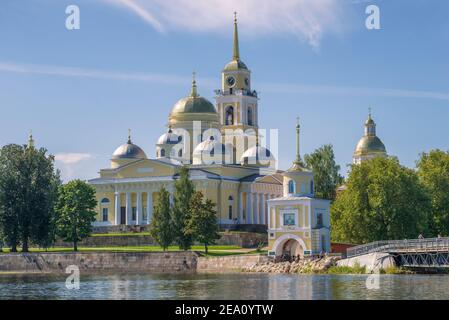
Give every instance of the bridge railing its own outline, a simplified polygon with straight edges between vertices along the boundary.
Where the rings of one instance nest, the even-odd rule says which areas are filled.
[[[410,252],[425,252],[432,251],[449,250],[449,238],[430,238],[428,239],[410,239],[400,240],[378,241],[350,248],[347,249],[347,258],[376,252],[392,252],[396,251],[403,252],[405,251]]]

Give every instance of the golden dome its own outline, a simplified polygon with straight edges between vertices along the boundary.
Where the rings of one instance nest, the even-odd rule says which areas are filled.
[[[377,153],[386,154],[386,150],[385,146],[381,140],[376,136],[363,136],[357,145],[354,155],[364,155],[368,154]]]
[[[233,60],[227,64],[224,69],[224,71],[233,71],[244,70],[248,70],[247,66],[240,60]]]
[[[174,106],[170,114],[170,117],[180,117],[178,116],[200,113],[210,114],[216,117],[217,122],[218,120],[218,114],[216,109],[214,105],[208,100],[200,96],[197,91],[196,81],[193,78],[192,85],[192,89],[190,95],[186,97],[179,100]]]
[[[365,133],[358,143],[355,150],[354,155],[355,156],[367,155],[372,154],[386,154],[386,150],[385,146],[381,140],[377,137],[376,132],[376,124],[373,119],[371,113],[371,107],[369,110],[369,114],[368,118],[365,122]]]

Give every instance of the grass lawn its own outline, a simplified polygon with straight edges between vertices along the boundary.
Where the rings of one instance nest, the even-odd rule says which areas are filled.
[[[157,246],[128,246],[124,247],[80,247],[78,248],[80,252],[159,252],[163,251],[161,247]],[[237,246],[209,246],[209,253],[226,253],[231,254],[236,252],[233,251],[242,249],[241,247]],[[30,252],[71,252],[74,250],[71,248],[64,248],[59,247],[55,248],[50,248],[46,250],[37,248],[30,248]],[[193,251],[204,252],[204,246],[193,246],[191,250]],[[180,251],[177,246],[170,246],[166,251]],[[2,252],[9,252],[9,249],[4,248]]]

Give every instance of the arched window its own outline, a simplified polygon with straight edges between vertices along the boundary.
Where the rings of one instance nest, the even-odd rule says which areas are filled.
[[[294,194],[295,192],[295,184],[293,180],[290,180],[288,183],[288,193],[290,194]]]
[[[228,216],[229,220],[232,220],[233,218],[233,200],[234,200],[232,196],[232,195],[228,197],[229,204],[228,209]]]
[[[161,157],[165,157],[165,149],[161,149],[160,154]]]
[[[109,204],[110,202],[111,201],[107,198],[103,198],[101,201],[101,204]]]
[[[249,107],[247,111],[247,122],[249,126],[252,126],[253,124],[253,111],[251,107]]]
[[[225,118],[225,124],[228,125],[233,125],[234,123],[234,108],[231,106],[230,106],[226,109]]]

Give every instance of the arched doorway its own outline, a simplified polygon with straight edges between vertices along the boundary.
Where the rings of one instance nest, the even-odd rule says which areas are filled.
[[[304,257],[304,250],[308,250],[306,245],[302,238],[297,235],[293,234],[285,234],[278,238],[277,238],[273,245],[272,249],[275,253],[277,259],[289,254],[290,257],[297,256]]]

